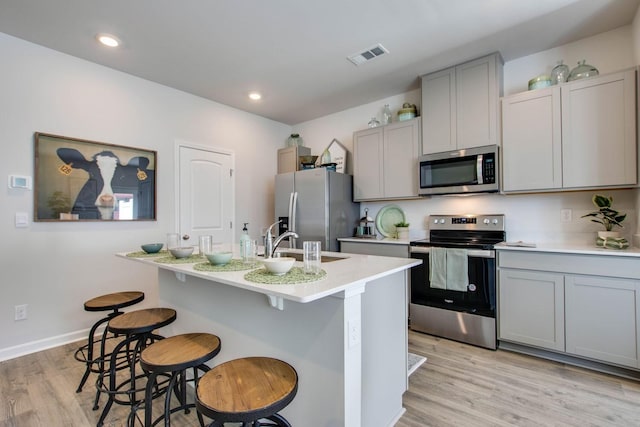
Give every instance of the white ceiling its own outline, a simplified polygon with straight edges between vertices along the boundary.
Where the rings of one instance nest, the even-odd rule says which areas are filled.
[[[640,0],[377,0],[111,0],[100,2],[91,0],[0,0],[0,31],[4,33],[165,85],[291,125],[394,95],[419,87],[419,75],[499,50],[506,61],[632,23]],[[390,53],[356,67],[346,57],[372,46],[380,42]],[[93,37],[100,32],[112,33],[122,39],[123,45],[115,51],[99,46]],[[262,92],[264,98],[255,104],[246,95],[253,89]]]

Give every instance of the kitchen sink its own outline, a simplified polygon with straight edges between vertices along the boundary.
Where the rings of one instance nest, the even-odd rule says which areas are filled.
[[[276,251],[275,256],[286,257],[292,257],[296,259],[298,261],[303,261],[303,255],[302,253],[292,252],[277,252]],[[345,259],[347,259],[347,257],[340,257],[324,255],[321,255],[321,262],[330,262],[337,261]]]

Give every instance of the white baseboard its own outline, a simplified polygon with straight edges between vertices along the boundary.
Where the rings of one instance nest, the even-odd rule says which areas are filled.
[[[65,334],[26,343],[11,347],[0,349],[0,362],[56,347],[81,340],[86,340],[90,329],[84,329]]]

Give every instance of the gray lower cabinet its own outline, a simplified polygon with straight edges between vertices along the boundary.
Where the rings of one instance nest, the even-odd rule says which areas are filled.
[[[638,356],[640,352],[638,333],[640,326],[638,311],[640,304],[640,281],[576,275],[566,275],[565,281],[566,353],[635,368],[640,368]]]
[[[361,242],[347,241],[340,241],[340,252],[360,254],[382,256],[409,258],[409,244],[377,243],[365,240]]]
[[[608,364],[640,369],[640,271],[637,267],[639,260],[634,257],[624,257],[535,252],[498,251],[498,328],[500,340],[548,350]]]
[[[565,347],[564,296],[564,275],[556,273],[511,269],[501,269],[499,275],[499,339],[503,339],[547,349],[564,351]]]

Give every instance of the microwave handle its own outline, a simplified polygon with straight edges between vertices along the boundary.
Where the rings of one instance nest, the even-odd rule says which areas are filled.
[[[483,175],[483,154],[478,154],[477,157],[477,163],[476,167],[477,181],[478,184],[484,184]]]

